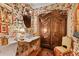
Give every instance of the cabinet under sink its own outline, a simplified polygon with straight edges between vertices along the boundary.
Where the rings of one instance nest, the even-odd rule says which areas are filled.
[[[40,37],[35,37],[37,38],[31,38],[30,40],[32,41],[26,41],[29,40],[29,39],[25,39],[22,41],[18,41],[18,44],[17,55],[24,55],[22,56],[26,55],[30,55],[31,52],[36,51],[40,49]]]

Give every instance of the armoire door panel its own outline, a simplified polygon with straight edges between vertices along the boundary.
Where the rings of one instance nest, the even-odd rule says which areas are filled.
[[[41,46],[45,47],[50,48],[50,26],[49,22],[50,24],[50,19],[46,20],[48,21],[43,21],[43,19],[41,19],[41,24],[40,22],[41,27],[40,25],[41,29],[41,44],[42,42]]]
[[[59,46],[62,44],[62,36],[65,36],[66,34],[67,28],[66,24],[67,26],[67,19],[65,14],[65,17],[61,17],[64,15],[59,12],[61,11],[55,10],[54,11],[46,15],[47,16],[40,17],[40,30],[41,42],[41,46],[44,47],[52,49],[54,49],[54,47]],[[62,12],[64,12],[63,10]]]
[[[62,22],[64,20],[63,17],[62,19],[60,15],[60,17],[58,16],[59,17],[56,16],[55,18],[54,14],[52,18],[50,18],[54,21],[51,21],[51,29],[52,27],[51,32],[52,32],[51,35],[51,49],[52,49],[56,46],[60,46],[62,42],[62,34],[63,32],[62,31],[64,23],[63,25]]]

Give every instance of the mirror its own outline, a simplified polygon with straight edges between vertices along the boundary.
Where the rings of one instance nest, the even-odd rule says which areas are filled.
[[[31,16],[27,15],[23,15],[23,17],[24,23],[27,28],[30,28],[31,26]]]

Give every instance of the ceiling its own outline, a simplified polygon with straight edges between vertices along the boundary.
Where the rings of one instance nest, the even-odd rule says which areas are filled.
[[[32,3],[30,4],[33,9],[34,9],[46,6],[52,4],[50,3]]]

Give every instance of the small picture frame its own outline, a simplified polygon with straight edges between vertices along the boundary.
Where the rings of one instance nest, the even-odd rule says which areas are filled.
[[[7,32],[7,26],[6,25],[2,25],[1,28],[1,32]]]

